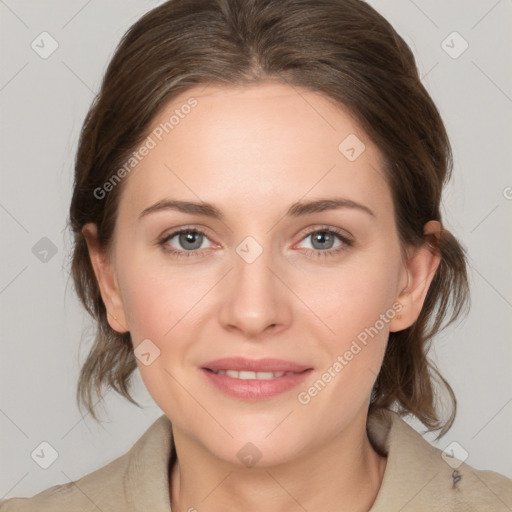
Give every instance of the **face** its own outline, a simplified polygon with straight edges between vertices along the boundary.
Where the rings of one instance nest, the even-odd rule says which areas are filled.
[[[147,146],[152,146],[123,183],[111,255],[104,267],[95,266],[112,328],[130,332],[141,376],[151,395],[176,428],[220,459],[241,465],[240,450],[249,441],[262,453],[261,464],[283,463],[316,448],[366,416],[370,394],[381,365],[390,330],[400,330],[409,320],[401,293],[411,276],[402,262],[391,193],[383,175],[383,162],[377,149],[347,113],[320,94],[271,82],[246,88],[197,87],[173,99],[154,120]],[[174,114],[173,128],[162,129]],[[209,203],[204,209],[184,203]]]

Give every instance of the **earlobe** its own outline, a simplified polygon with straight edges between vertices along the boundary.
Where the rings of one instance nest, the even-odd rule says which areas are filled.
[[[401,307],[393,319],[390,323],[390,331],[395,332],[403,330],[409,327],[416,321],[420,314],[429,288],[433,279],[440,262],[440,256],[439,251],[427,241],[432,237],[440,238],[441,234],[441,224],[437,221],[429,221],[424,228],[425,243],[412,251],[409,256],[406,268],[408,279],[408,284],[400,293],[397,299]]]
[[[97,226],[92,223],[88,223],[82,228],[82,232],[87,244],[90,259],[96,278],[99,288],[101,296],[107,312],[107,319],[111,328],[117,332],[124,333],[128,331],[125,313],[113,266],[100,246],[97,235]]]

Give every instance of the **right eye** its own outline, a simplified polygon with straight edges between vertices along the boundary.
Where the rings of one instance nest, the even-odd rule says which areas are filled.
[[[198,229],[182,228],[164,236],[158,243],[166,252],[179,257],[188,257],[198,255],[199,249],[201,249],[204,241],[209,240],[205,233]],[[172,243],[173,239],[176,239],[174,244]]]

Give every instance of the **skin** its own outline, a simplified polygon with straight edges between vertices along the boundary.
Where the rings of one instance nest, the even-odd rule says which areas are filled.
[[[371,448],[365,429],[370,394],[382,362],[389,332],[407,328],[417,319],[440,257],[426,248],[409,249],[406,263],[401,257],[390,190],[383,178],[381,154],[350,115],[321,94],[270,82],[248,87],[196,87],[176,96],[154,119],[155,128],[193,95],[199,103],[125,178],[111,251],[107,253],[97,245],[95,224],[86,225],[83,231],[112,329],[130,333],[135,347],[148,338],[161,352],[148,367],[136,359],[143,381],[154,400],[171,421],[178,458],[169,478],[173,510],[224,511],[228,510],[267,511],[309,510],[346,511],[369,510],[382,482],[386,461]],[[270,399],[251,401],[228,397],[209,384],[198,368],[208,360],[237,355],[253,358],[272,357],[298,362],[314,368],[305,384]],[[403,309],[305,406],[298,401],[297,393],[308,389],[348,348],[357,335],[396,304]],[[195,255],[180,258],[164,251],[158,240],[181,227],[201,229],[206,235]],[[284,215],[293,202],[335,197],[346,198],[371,208],[373,216],[351,207],[292,217]],[[139,217],[143,209],[168,198],[212,203],[225,215],[223,220],[167,209]],[[315,245],[310,229],[337,228],[354,241],[350,247],[334,235],[334,242]],[[355,161],[349,161],[337,148],[349,134],[355,134],[367,147]],[[264,251],[253,263],[247,263],[235,250],[247,236],[253,237]],[[236,457],[239,450],[249,441],[263,454],[255,466],[247,467]],[[186,252],[193,243],[180,244],[179,235],[167,241],[165,246]],[[425,234],[439,236],[440,224],[433,220],[425,225]],[[345,250],[325,256],[343,245]]]

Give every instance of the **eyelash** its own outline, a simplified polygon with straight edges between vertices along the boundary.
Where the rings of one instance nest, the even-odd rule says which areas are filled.
[[[319,228],[317,227],[313,228],[304,234],[300,241],[302,241],[312,234],[319,232],[333,234],[337,236],[343,244],[343,245],[335,249],[329,249],[324,251],[312,249],[306,249],[305,252],[308,256],[319,257],[327,257],[336,256],[342,252],[353,246],[353,241],[345,235],[343,231],[336,228],[324,226]],[[209,237],[201,230],[194,228],[183,228],[162,237],[158,242],[158,245],[162,247],[162,250],[170,255],[180,257],[202,257],[208,255],[198,250],[187,251],[183,250],[169,249],[166,243],[177,235],[184,233],[193,233],[203,235],[207,238]]]

